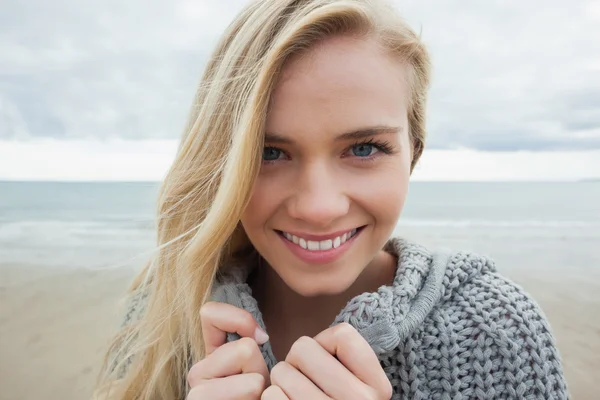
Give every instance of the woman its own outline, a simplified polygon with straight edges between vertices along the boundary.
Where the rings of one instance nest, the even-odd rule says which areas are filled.
[[[178,154],[162,186],[159,202],[158,234],[159,252],[132,285],[131,307],[121,331],[110,348],[99,383],[98,398],[125,399],[472,399],[516,398],[559,399],[568,397],[559,357],[547,324],[538,307],[522,290],[498,274],[491,260],[472,254],[438,254],[400,238],[390,238],[400,216],[407,193],[409,177],[424,148],[426,99],[429,80],[429,57],[421,41],[387,4],[374,0],[260,0],[248,5],[228,28],[208,64],[197,93]]]

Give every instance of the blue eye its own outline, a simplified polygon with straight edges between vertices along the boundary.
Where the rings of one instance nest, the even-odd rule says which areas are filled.
[[[352,154],[357,157],[368,157],[377,152],[377,148],[372,144],[364,143],[363,144],[359,144],[352,146]]]
[[[263,149],[263,153],[262,157],[263,161],[274,161],[280,158],[282,151],[276,148],[272,147],[266,147]]]

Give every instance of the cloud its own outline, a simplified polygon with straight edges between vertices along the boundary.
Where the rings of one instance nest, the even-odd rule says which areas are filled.
[[[0,138],[27,140],[45,137],[69,140],[122,138],[152,140],[175,139],[179,137],[204,64],[220,34],[245,1],[149,0],[116,1],[30,0],[11,2],[3,1],[0,23]],[[600,8],[594,0],[566,3],[561,0],[550,0],[543,3],[463,0],[395,0],[409,24],[421,32],[432,54],[433,78],[429,108],[429,146],[434,149],[455,149],[470,148],[485,151],[552,151],[600,148],[600,51],[594,39],[600,37]]]
[[[164,177],[176,153],[177,140],[142,139],[128,140],[113,138],[106,140],[71,140],[41,139],[37,138],[26,141],[0,141],[0,180],[35,181],[159,181]]]
[[[597,2],[583,1],[568,3],[552,0],[540,4],[532,2],[507,2],[495,0],[486,2],[468,1],[448,1],[424,4],[417,1],[398,1],[409,21],[418,21],[422,27],[423,37],[431,50],[434,69],[429,115],[430,145],[435,148],[455,148],[464,146],[482,150],[544,150],[600,148],[600,51],[595,38],[600,37],[600,14],[597,10]]]
[[[166,1],[94,1],[59,0],[49,3],[44,0],[25,0],[4,5],[0,23],[0,52],[4,55],[0,67],[0,122],[0,137],[25,139],[33,137],[77,138],[114,137],[143,138],[172,138],[179,135],[204,63],[221,30],[228,22],[218,6],[190,0]]]

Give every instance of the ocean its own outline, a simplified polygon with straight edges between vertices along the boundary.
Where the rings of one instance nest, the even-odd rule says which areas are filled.
[[[514,264],[526,257],[553,258],[544,268],[561,268],[563,261],[600,270],[600,182],[577,182],[543,183],[538,182],[496,183],[412,182],[403,213],[395,233],[431,246],[488,253]],[[154,244],[154,213],[158,183],[66,183],[44,182],[0,182],[0,265],[17,264],[77,268],[107,268],[130,264],[140,264],[149,256]]]

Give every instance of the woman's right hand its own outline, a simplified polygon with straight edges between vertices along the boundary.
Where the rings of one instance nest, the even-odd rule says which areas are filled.
[[[267,366],[258,346],[266,342],[268,337],[249,312],[225,303],[208,302],[201,309],[201,321],[205,347],[205,358],[192,366],[187,377],[191,389],[186,400],[214,399],[219,400],[259,400],[265,388],[269,386],[270,382]],[[242,339],[226,343],[226,336],[228,332],[239,334]]]

